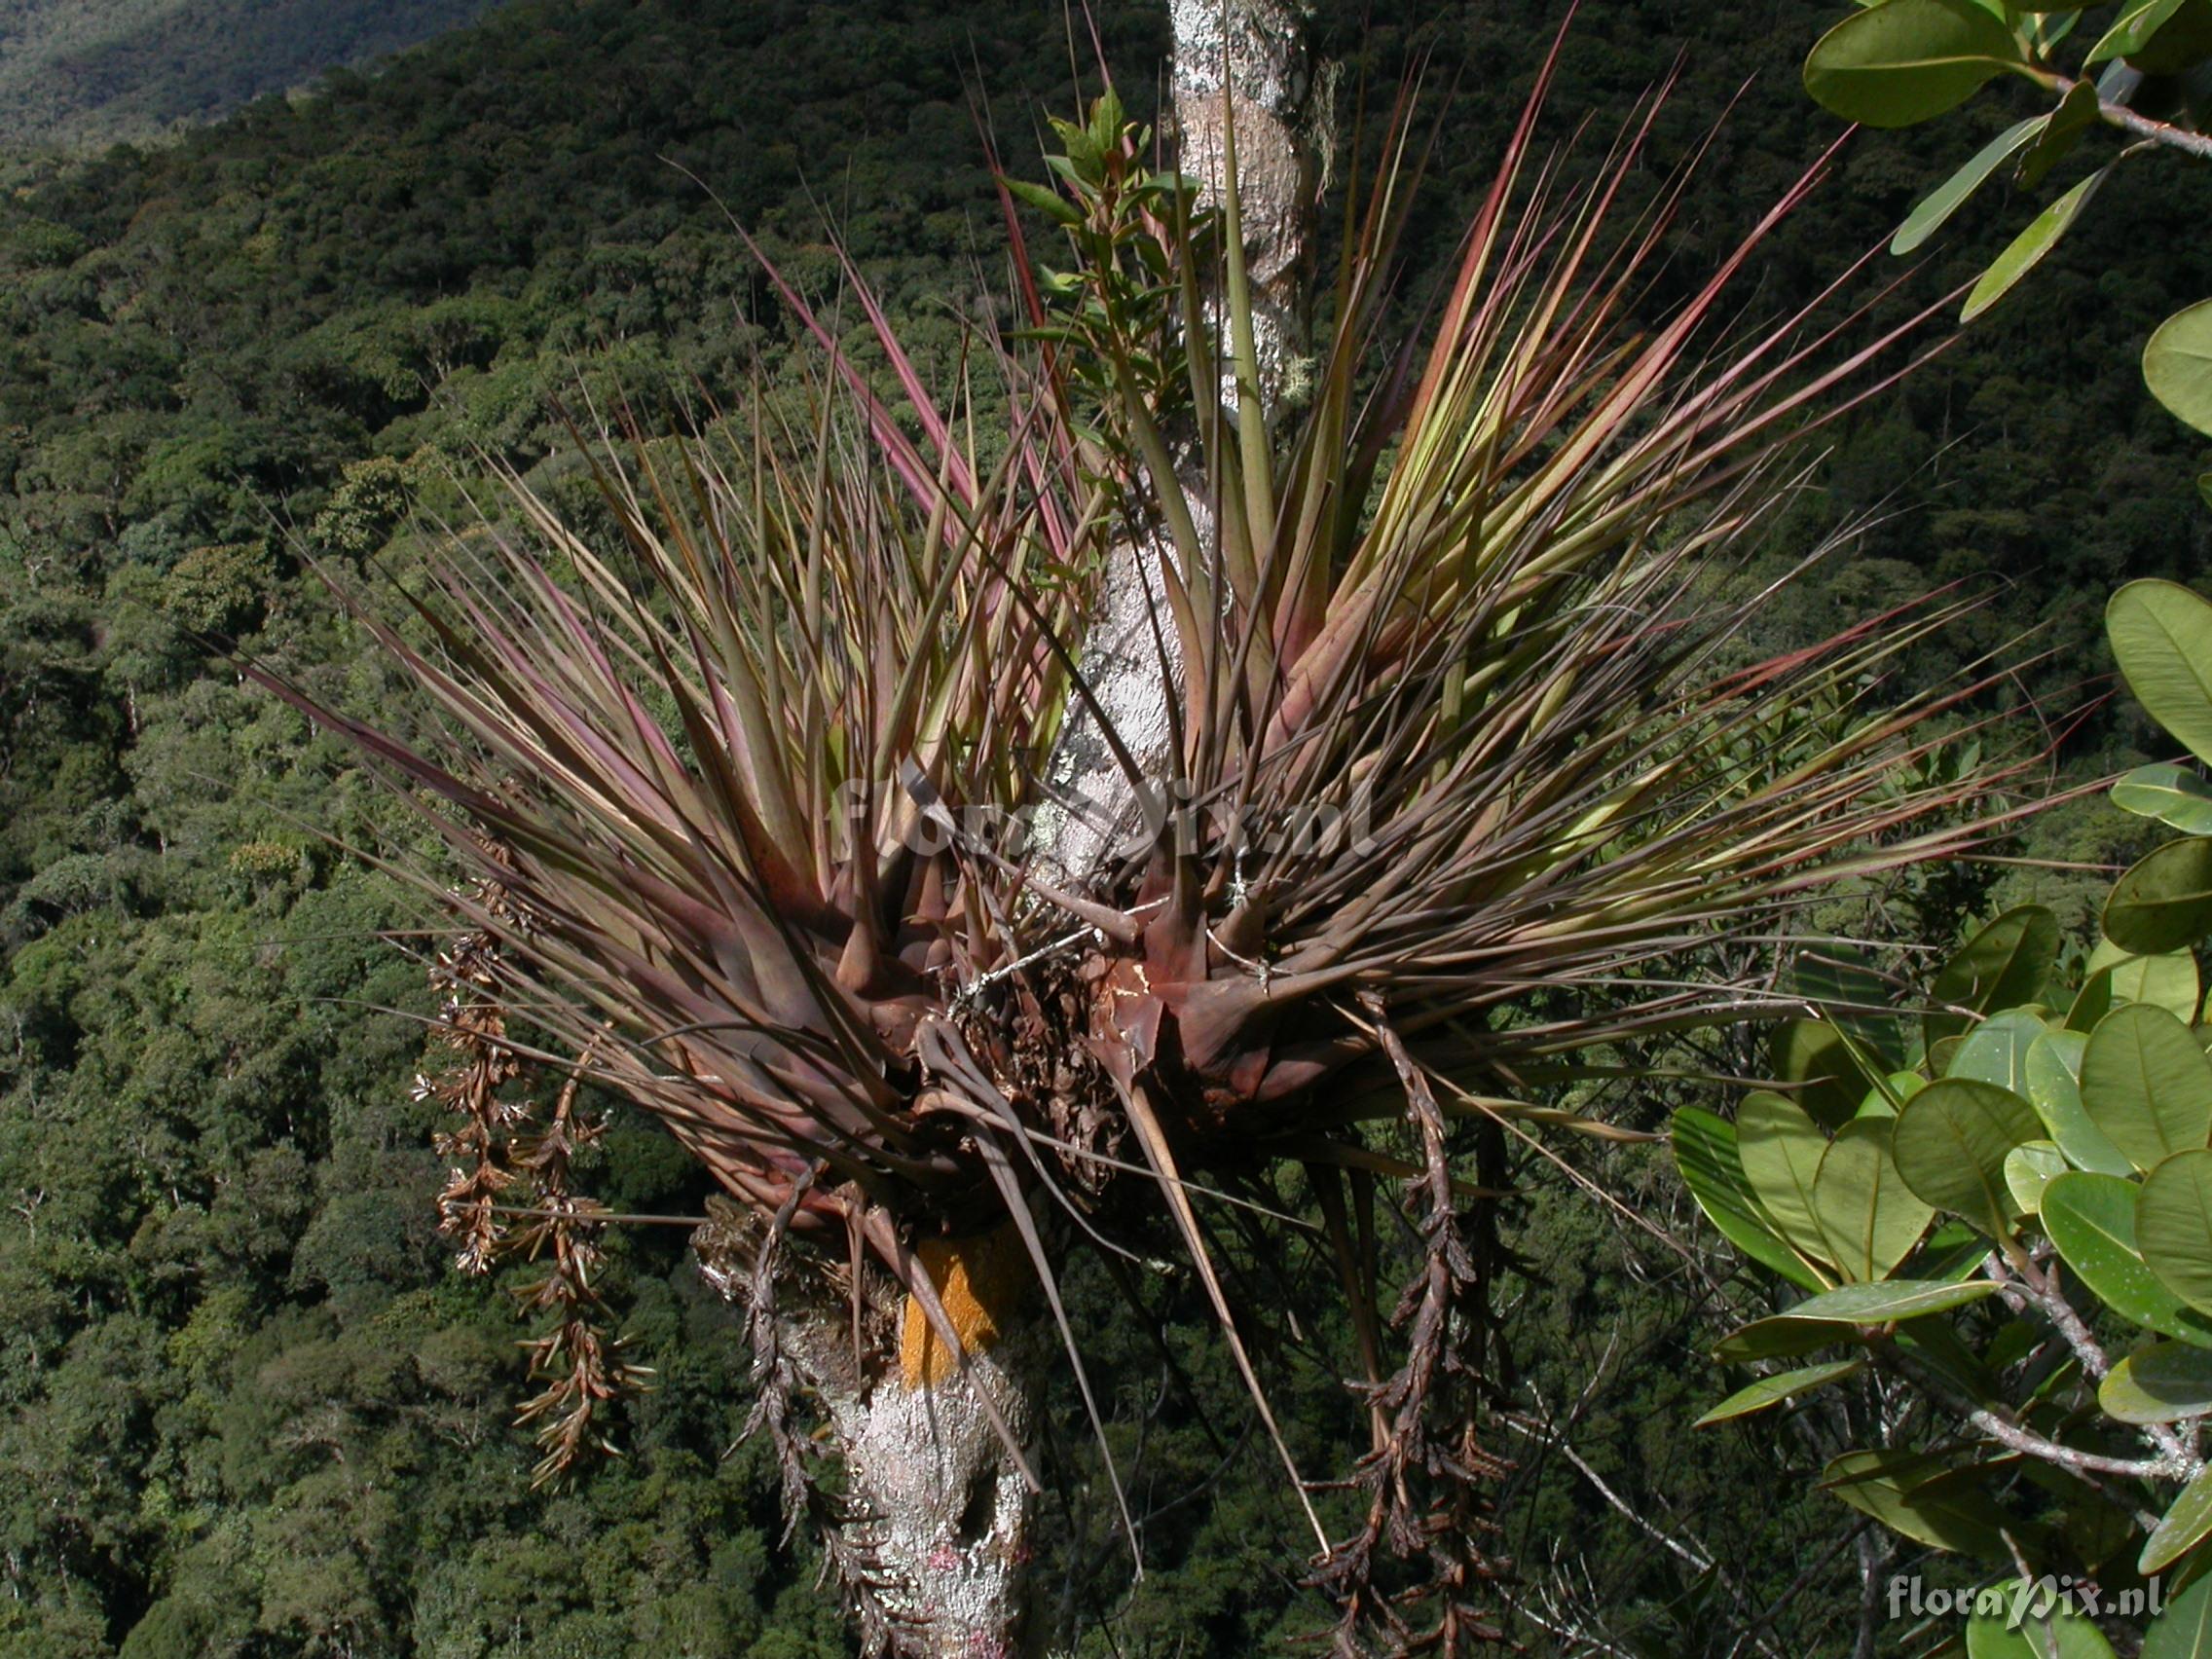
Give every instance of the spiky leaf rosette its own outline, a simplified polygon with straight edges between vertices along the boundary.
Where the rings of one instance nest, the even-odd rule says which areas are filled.
[[[308,706],[402,780],[464,865],[499,847],[507,914],[459,902],[461,924],[498,937],[514,1006],[604,1083],[655,1116],[747,1206],[893,1274],[955,1353],[960,1342],[914,1252],[920,1238],[1014,1224],[1056,1315],[1049,1220],[1093,1239],[1161,1219],[1182,1240],[1265,1415],[1267,1405],[1207,1245],[1206,1189],[1308,1166],[1356,1302],[1373,1231],[1347,1224],[1335,1171],[1416,1180],[1430,1288],[1406,1303],[1407,1369],[1386,1378],[1379,1310],[1354,1307],[1376,1399],[1370,1519],[1327,1575],[1412,1646],[1425,1638],[1365,1585],[1372,1547],[1460,1558],[1429,1638],[1450,1647],[1477,1630],[1473,1522],[1426,1493],[1482,1475],[1462,1386],[1484,1272],[1453,1220],[1452,1120],[1518,1114],[1596,1049],[1764,1010],[1759,984],[1705,973],[1720,943],[1772,936],[1815,893],[1966,847],[1957,784],[1900,788],[1949,694],[1885,706],[1884,674],[1942,614],[1885,616],[1786,656],[1751,662],[1739,640],[1767,594],[1727,588],[1782,486],[1784,447],[1899,367],[1909,330],[1850,307],[1738,340],[1716,321],[1725,291],[1810,178],[1647,337],[1629,322],[1667,237],[1671,196],[1618,230],[1607,223],[1649,128],[1629,133],[1595,188],[1567,201],[1530,152],[1540,86],[1478,216],[1425,348],[1385,352],[1389,271],[1412,168],[1397,146],[1349,228],[1331,334],[1296,415],[1262,408],[1230,199],[1224,239],[1191,234],[1189,191],[1133,168],[1141,138],[1110,121],[1067,177],[1085,310],[1061,322],[1032,297],[1042,350],[982,339],[972,355],[998,392],[940,401],[855,273],[877,383],[791,291],[825,367],[795,424],[765,400],[694,442],[600,444],[593,462],[623,544],[595,548],[515,476],[508,524],[445,545],[408,628],[359,609],[444,718],[445,742],[406,745],[341,712]],[[1072,702],[1097,703],[1071,667],[1115,538],[1157,551],[1176,776],[1127,779],[1158,804],[1142,838],[1077,890],[1045,879],[1000,832],[1045,799],[1037,769]],[[1143,241],[1089,234],[1140,175]],[[1184,367],[1189,399],[1160,416],[1161,364]],[[1422,1425],[1444,1399],[1457,1418],[1437,1440]]]

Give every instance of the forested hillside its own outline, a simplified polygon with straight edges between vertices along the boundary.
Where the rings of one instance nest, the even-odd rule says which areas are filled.
[[[333,65],[364,66],[485,12],[492,0],[10,0],[0,7],[0,141],[12,146],[75,147],[160,135],[182,124],[210,120],[256,96],[299,87]]]
[[[494,457],[585,516],[591,486],[551,411],[633,407],[648,429],[789,379],[789,326],[724,213],[812,291],[832,289],[840,238],[936,373],[957,363],[962,323],[1008,276],[977,120],[1033,174],[1043,118],[1079,103],[1061,7],[988,0],[521,0],[366,77],[334,72],[309,100],[264,99],[169,146],[0,162],[0,1648],[12,1656],[839,1654],[848,1641],[800,1541],[782,1539],[772,1470],[738,1439],[747,1409],[736,1327],[696,1281],[681,1226],[617,1229],[607,1290],[656,1386],[626,1418],[626,1456],[561,1492],[532,1493],[513,1321],[500,1287],[453,1277],[433,1223],[435,1112],[412,1093],[429,1007],[415,913],[363,859],[403,822],[352,756],[241,680],[206,641],[226,638],[340,704],[375,706],[394,688],[308,565],[351,580],[406,579],[421,526],[469,514],[462,484]],[[2120,169],[2101,204],[2106,240],[2080,238],[1910,385],[1856,413],[1776,538],[1777,565],[1858,514],[1887,511],[1858,549],[1775,604],[1777,638],[1956,579],[1989,597],[1951,644],[1959,661],[2031,627],[2050,652],[2021,682],[2059,705],[2104,664],[2094,619],[2124,575],[2200,576],[2212,544],[2201,446],[2142,395],[2136,350],[2176,300],[2212,290],[2206,181]],[[1578,1585],[1649,1652],[1719,1653],[1760,1614],[1787,1653],[1842,1652],[1859,1582],[1840,1509],[1768,1471],[1791,1450],[1757,1426],[1689,1440],[1703,1368],[1681,1360],[1727,1313],[1695,1274],[1530,1162],[1515,1241],[1537,1270],[1513,1315],[1524,1403],[1567,1415],[1571,1458],[1531,1438],[1504,1504],[1506,1546],[1537,1586]],[[1088,1622],[1087,1653],[1242,1655],[1315,1624],[1291,1513],[1187,1282],[1157,1286],[1163,1346],[1109,1320],[1097,1360],[1136,1462],[1150,1574],[1134,1593],[1078,1436],[1068,1436],[1065,1603]],[[1586,8],[1567,49],[1551,128],[1595,152],[1681,54],[1657,161],[1680,162],[1735,99],[1677,221],[1670,282],[1690,282],[1836,134],[1795,81],[1826,7],[1690,8],[1654,3]],[[0,8],[9,52],[58,54],[80,78],[0,76],[0,112],[65,125],[140,60],[175,73],[97,99],[114,132],[232,98],[185,58],[254,19],[253,91],[283,83],[303,40],[324,58],[378,53],[479,8],[475,6]],[[1416,318],[1559,19],[1519,0],[1434,17],[1409,4],[1340,7],[1331,39],[1387,89],[1423,58],[1440,126],[1405,287]],[[1783,313],[1881,241],[1984,116],[1921,134],[1862,134],[1758,269],[1753,307]],[[617,1211],[696,1216],[705,1181],[658,1131],[620,1113],[591,1179]],[[1275,1355],[1295,1441],[1318,1467],[1358,1428],[1336,1380],[1294,1350]],[[1911,280],[1930,302],[1974,275],[2020,218],[1990,191]],[[1141,108],[1167,38],[1156,7],[1100,7],[1105,54]],[[1656,1215],[1680,1204],[1648,1148],[1607,1153],[1604,1176]],[[2083,812],[2051,819],[2035,850],[2079,856],[2120,832]],[[2087,772],[2143,738],[2110,719],[2083,728],[2062,758]],[[1607,1491],[1723,1559],[1700,1570],[1607,1501]],[[1655,1124],[1662,1103],[1624,1088],[1613,1113]]]

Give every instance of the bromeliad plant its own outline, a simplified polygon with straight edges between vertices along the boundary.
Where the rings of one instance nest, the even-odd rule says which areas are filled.
[[[1542,85],[1510,141],[1424,346],[1392,345],[1388,274],[1412,181],[1403,144],[1348,217],[1347,252],[1308,402],[1286,421],[1254,355],[1232,167],[1215,265],[1190,187],[1140,166],[1144,138],[1106,111],[1060,170],[1077,272],[1064,310],[1031,293],[1032,350],[984,337],[943,405],[856,273],[847,273],[884,388],[797,293],[784,292],[825,367],[801,421],[768,398],[698,441],[602,447],[592,461],[622,545],[596,547],[513,476],[513,522],[448,544],[406,628],[362,604],[363,621],[438,709],[447,736],[410,746],[339,710],[312,711],[389,770],[463,865],[499,881],[500,907],[431,882],[461,925],[485,935],[526,1047],[656,1116],[729,1195],[698,1240],[710,1273],[749,1313],[763,1427],[779,1436],[792,1504],[817,1510],[869,1646],[927,1656],[1005,1651],[1022,1615],[1036,1384],[1063,1357],[1100,1421],[1057,1288],[1066,1251],[1093,1250],[1124,1282],[1169,1251],[1202,1289],[1286,1467],[1260,1370],[1269,1298],[1230,1290],[1273,1258],[1250,1246],[1302,1179],[1345,1289],[1373,1429],[1344,1505],[1289,1473],[1345,1618],[1340,1644],[1456,1652],[1492,1634],[1483,1432],[1499,1156],[1460,1164],[1481,1125],[1562,1118],[1544,1096],[1626,1042],[1775,1010],[1763,980],[1714,966],[1837,885],[1968,846],[1956,781],[1899,785],[1936,743],[1922,722],[1969,690],[1884,708],[1884,668],[1942,622],[1942,612],[1882,618],[1763,661],[1740,641],[1767,594],[1725,583],[1786,482],[1776,458],[1867,385],[1887,384],[1911,326],[1801,315],[1751,341],[1719,340],[1722,297],[1810,177],[1649,335],[1628,320],[1668,237],[1671,193],[1620,229],[1607,220],[1641,163],[1649,115],[1585,195],[1531,157]],[[1049,802],[1041,766],[1078,705],[1097,719],[1147,813],[1140,841],[1073,875],[999,832]],[[1075,663],[1118,545],[1151,564],[1170,776],[1148,776]],[[1419,1258],[1402,1299],[1379,1298],[1378,1201],[1407,1208]],[[1784,743],[1790,709],[1823,702],[1842,717]],[[819,1485],[814,1419],[843,1473]]]
[[[2192,765],[2159,762],[2131,772],[2111,791],[2118,806],[2185,832],[2133,866],[2110,892],[2099,940],[2073,983],[2057,975],[2062,930],[2047,909],[2017,908],[1982,928],[1936,975],[1917,1023],[1888,1008],[1880,980],[1827,970],[1818,1017],[1782,1028],[1776,1053],[1790,1090],[1751,1093],[1731,1124],[1699,1108],[1678,1113],[1672,1136],[1678,1168],[1709,1218],[1747,1256],[1810,1295],[1724,1339],[1714,1357],[1762,1373],[1706,1416],[1709,1424],[1804,1401],[1817,1424],[1871,1438],[1826,1463],[1825,1488],[1908,1541],[1978,1559],[2022,1588],[1991,1598],[1966,1633],[1971,1655],[2113,1653],[2079,1599],[2070,1609],[2035,1588],[2043,1576],[2103,1587],[2106,1607],[2163,1573],[2171,1605],[2138,1637],[2152,1659],[2202,1653],[2212,1614],[2212,1487],[2202,1441],[2212,1411],[2212,1059],[2201,971],[2212,933],[2212,788]],[[2108,634],[2128,684],[2154,718],[2200,762],[2212,760],[2212,605],[2176,584],[2144,580],[2119,590],[2108,610]],[[1788,1364],[1834,1348],[1844,1357]]]

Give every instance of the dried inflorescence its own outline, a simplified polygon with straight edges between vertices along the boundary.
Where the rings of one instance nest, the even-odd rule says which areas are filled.
[[[604,1424],[609,1404],[643,1384],[650,1372],[618,1357],[626,1340],[609,1337],[604,1302],[594,1282],[604,1256],[599,1242],[604,1207],[572,1188],[573,1158],[603,1135],[606,1122],[580,1117],[575,1102],[589,1051],[564,1084],[548,1125],[535,1134],[535,1105],[521,1089],[529,1069],[509,1037],[498,929],[523,925],[498,873],[485,873],[470,883],[464,908],[488,921],[460,935],[431,964],[429,980],[442,999],[434,1043],[452,1056],[444,1070],[417,1078],[416,1097],[436,1101],[462,1119],[459,1127],[436,1134],[435,1149],[454,1161],[438,1202],[440,1232],[461,1241],[455,1265],[463,1273],[484,1275],[504,1260],[544,1261],[544,1272],[513,1291],[526,1316],[552,1314],[551,1328],[524,1343],[530,1376],[546,1386],[517,1410],[517,1422],[535,1423],[543,1456],[534,1470],[534,1484],[545,1484],[570,1472],[586,1454],[619,1455]],[[483,848],[490,872],[505,867],[502,850],[489,842]]]

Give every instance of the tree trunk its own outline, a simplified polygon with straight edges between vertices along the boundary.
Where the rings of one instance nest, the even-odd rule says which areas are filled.
[[[1021,1650],[1035,1496],[999,1425],[1028,1456],[1050,1346],[1033,1314],[1031,1269],[1011,1227],[978,1238],[923,1241],[916,1250],[963,1347],[958,1357],[937,1337],[921,1309],[879,1272],[866,1272],[856,1323],[850,1276],[788,1258],[760,1272],[758,1227],[732,1206],[709,1206],[716,1218],[694,1237],[707,1279],[731,1300],[749,1306],[763,1407],[755,1418],[777,1435],[789,1494],[807,1481],[805,1433],[789,1416],[793,1391],[810,1395],[830,1434],[843,1490],[812,1505],[867,1653],[905,1659],[1011,1659]]]
[[[1316,74],[1307,43],[1307,9],[1293,0],[1172,0],[1173,52],[1171,96],[1180,170],[1198,181],[1202,203],[1220,206],[1227,184],[1224,84],[1238,164],[1238,196],[1262,402],[1272,413],[1304,396],[1304,269],[1311,211],[1330,146],[1331,77]],[[1168,786],[1179,770],[1171,749],[1168,696],[1181,685],[1179,651],[1153,546],[1124,541],[1108,551],[1103,612],[1089,628],[1079,656],[1080,671],[1150,787]],[[1079,887],[1145,827],[1145,809],[1087,705],[1070,707],[1046,775],[1074,812],[1050,806],[1038,816],[1034,853],[1052,879]],[[1213,534],[1202,489],[1186,480],[1202,537]],[[1235,411],[1234,376],[1224,374],[1224,404]]]

